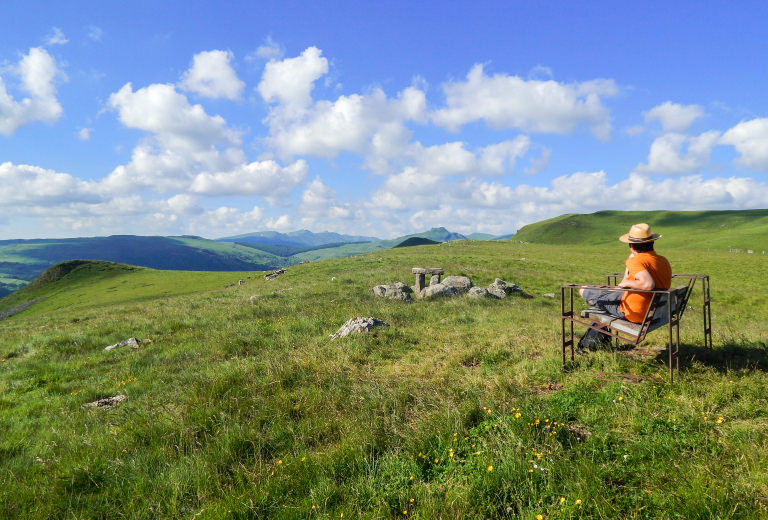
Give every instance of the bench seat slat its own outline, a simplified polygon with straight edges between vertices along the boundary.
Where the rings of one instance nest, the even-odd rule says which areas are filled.
[[[643,324],[631,322],[627,320],[620,319],[610,315],[599,309],[590,308],[581,312],[581,316],[601,323],[616,331],[620,331],[636,338],[641,334]],[[666,294],[665,297],[654,300],[654,306],[652,310],[659,316],[655,319],[651,318],[646,334],[663,326],[668,323]],[[688,286],[680,286],[672,290],[672,293],[678,306],[685,305],[686,301],[684,297]],[[681,308],[675,308],[673,314],[679,314]]]

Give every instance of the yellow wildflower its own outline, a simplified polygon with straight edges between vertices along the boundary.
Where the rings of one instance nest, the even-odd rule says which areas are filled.
[[[494,469],[492,465],[490,465],[487,467],[487,471],[491,472]]]

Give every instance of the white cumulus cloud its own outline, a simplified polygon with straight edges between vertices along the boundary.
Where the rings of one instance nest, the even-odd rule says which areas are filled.
[[[29,96],[18,101],[8,92],[2,76],[0,76],[0,134],[11,135],[20,127],[36,121],[41,121],[51,123],[56,121],[61,115],[63,110],[56,96],[56,89],[54,82],[57,77],[65,77],[56,64],[55,60],[45,49],[39,47],[30,49],[29,53],[23,57],[18,64],[10,69],[11,73],[18,77],[20,81],[20,89]]]
[[[671,133],[665,134],[655,139],[651,146],[647,164],[639,164],[635,169],[636,173],[669,175],[677,175],[696,172],[709,165],[710,154],[713,146],[717,144],[721,133],[717,131],[707,131],[698,136],[689,136],[677,133]]]
[[[308,47],[300,56],[279,61],[273,60],[266,64],[262,78],[257,88],[263,99],[268,103],[279,102],[289,113],[297,113],[311,103],[311,92],[314,86],[314,82],[328,72],[328,62],[322,55],[322,51],[315,47]]]
[[[239,79],[231,64],[233,57],[231,52],[219,50],[200,52],[194,56],[192,67],[185,72],[179,85],[181,89],[196,93],[202,96],[215,99],[220,98],[235,100],[239,99],[245,86],[244,82]]]
[[[526,136],[518,136],[517,138],[481,148],[474,152],[466,149],[464,142],[453,142],[424,148],[417,142],[412,148],[410,153],[414,156],[415,167],[424,174],[448,176],[453,175],[476,176],[504,176],[513,170],[516,160],[526,154],[530,145],[530,139]]]
[[[75,202],[95,202],[101,200],[95,185],[81,180],[71,175],[29,165],[17,165],[10,162],[0,163],[0,186],[4,186],[0,193],[0,206],[34,206],[52,204],[69,204]]]
[[[602,103],[602,98],[615,95],[618,91],[612,80],[596,80],[574,84],[564,84],[549,80],[526,80],[519,77],[502,74],[490,76],[485,74],[483,65],[478,64],[471,69],[464,81],[447,83],[443,86],[446,97],[446,107],[432,112],[432,118],[435,123],[455,132],[465,124],[480,120],[495,128],[517,128],[527,132],[566,134],[572,133],[577,125],[586,124],[598,139],[609,139],[611,131],[610,115],[608,110]]]
[[[657,119],[665,132],[683,132],[687,130],[694,121],[704,115],[703,109],[697,105],[689,105],[685,106],[668,101],[659,105],[644,113],[644,118],[647,123]]]
[[[221,116],[209,116],[201,105],[192,105],[184,95],[176,91],[173,85],[156,84],[134,91],[130,82],[109,97],[109,106],[118,112],[119,120],[127,127],[143,130],[150,133],[133,149],[131,163],[117,167],[104,182],[105,189],[119,192],[147,187],[160,191],[186,189],[196,174],[208,171],[227,171],[245,162],[244,155],[240,147],[241,141],[239,133],[227,127],[226,122]]]
[[[720,144],[729,145],[733,146],[740,154],[739,163],[754,170],[763,171],[768,171],[768,118],[757,118],[746,122],[742,122],[725,132],[720,140]]]
[[[246,196],[255,195],[264,197],[269,200],[274,201],[287,195],[304,180],[308,170],[307,162],[300,160],[284,168],[272,160],[254,162],[241,165],[230,171],[212,174],[204,172],[197,175],[191,185],[191,191],[198,194],[210,196]]]
[[[308,186],[302,194],[301,199],[301,204],[298,209],[302,216],[302,224],[311,227],[321,226],[326,229],[337,227],[335,223],[354,218],[362,219],[362,212],[355,209],[351,203],[337,201],[336,191],[324,184],[320,178],[316,177]]]

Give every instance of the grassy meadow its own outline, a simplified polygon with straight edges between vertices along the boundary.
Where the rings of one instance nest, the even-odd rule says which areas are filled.
[[[703,350],[698,287],[681,326],[682,355],[680,381],[669,385],[663,353],[665,331],[655,331],[635,350],[589,352],[563,371],[560,360],[559,285],[571,282],[602,283],[605,273],[620,269],[627,252],[623,245],[589,246],[466,241],[388,250],[294,266],[276,280],[265,281],[261,273],[186,273],[119,267],[80,271],[0,301],[0,311],[36,295],[40,302],[0,323],[0,518],[392,519],[768,518],[768,297],[764,288],[768,256],[666,247],[662,238],[657,249],[671,260],[674,272],[710,274],[714,349]],[[483,287],[498,277],[519,285],[525,292],[502,300],[444,299],[407,303],[373,298],[370,287],[400,280],[412,285],[411,267],[443,267],[447,275],[466,275]],[[354,316],[374,316],[392,326],[330,342],[328,336]],[[85,409],[83,404],[120,393],[129,399],[111,409]],[[129,337],[150,340],[137,349],[102,349]]]

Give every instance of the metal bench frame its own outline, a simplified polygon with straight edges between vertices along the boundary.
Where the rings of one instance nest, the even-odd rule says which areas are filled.
[[[578,315],[574,313],[574,292],[582,288],[590,288],[623,293],[626,289],[615,286],[622,275],[618,273],[612,273],[607,276],[607,285],[566,284],[561,287],[562,364],[565,370],[567,360],[566,349],[570,346],[570,360],[574,360],[575,349],[574,332],[574,323],[593,329],[620,342],[628,343],[635,346],[641,343],[649,332],[667,325],[668,329],[668,369],[671,383],[676,372],[679,378],[679,322],[687,307],[687,303],[697,280],[701,280],[702,292],[702,305],[705,348],[712,348],[709,275],[673,274],[673,281],[683,281],[682,285],[666,290],[632,290],[635,292],[652,294],[653,296],[643,321],[637,324],[609,316],[594,309],[587,309]],[[577,291],[577,300],[582,301]],[[656,316],[660,309],[663,315]],[[673,305],[665,305],[668,300]],[[566,321],[570,324],[567,328]]]

